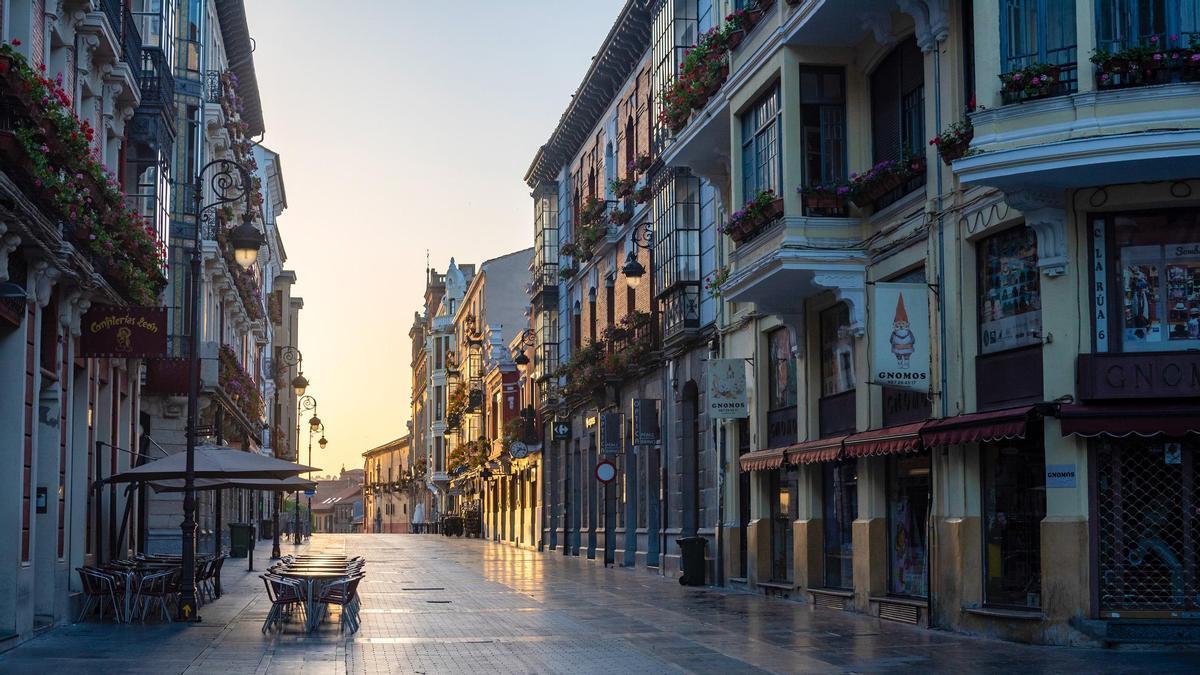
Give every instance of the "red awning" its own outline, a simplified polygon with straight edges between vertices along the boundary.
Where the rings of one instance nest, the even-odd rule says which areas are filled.
[[[743,455],[739,458],[741,471],[760,471],[778,469],[784,464],[784,447],[751,452]]]
[[[920,433],[926,422],[922,421],[913,423],[859,433],[847,437],[844,442],[845,457],[855,457],[876,456],[917,452],[922,447]]]
[[[986,441],[1021,439],[1025,438],[1028,424],[1035,406],[1023,406],[1019,407],[931,420],[926,422],[919,434],[926,447]]]
[[[1073,434],[1088,437],[1106,435],[1114,437],[1138,436],[1149,437],[1160,435],[1179,436],[1190,434],[1200,434],[1200,404],[1190,403],[1161,403],[1133,401],[1113,404],[1084,404],[1062,405],[1059,411],[1063,436]]]
[[[843,443],[847,436],[836,437],[807,441],[787,447],[786,452],[787,460],[793,464],[808,464],[835,460],[841,455]]]

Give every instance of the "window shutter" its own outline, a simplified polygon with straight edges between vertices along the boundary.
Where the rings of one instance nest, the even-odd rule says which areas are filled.
[[[883,60],[872,74],[870,79],[871,95],[871,120],[873,147],[873,158],[875,163],[890,159],[898,159],[900,148],[900,51],[898,47]]]

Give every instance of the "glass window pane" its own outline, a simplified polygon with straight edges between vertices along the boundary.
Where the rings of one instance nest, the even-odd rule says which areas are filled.
[[[826,587],[838,589],[853,589],[853,556],[852,525],[858,514],[857,503],[857,478],[856,459],[822,464],[824,527],[824,570]]]
[[[981,241],[979,247],[979,300],[981,351],[986,354],[1041,343],[1040,289],[1036,237],[1031,229],[1023,225],[1005,231]]]
[[[849,391],[855,388],[854,363],[854,339],[850,331],[849,307],[844,303],[840,303],[820,314],[822,396],[828,396]]]
[[[1119,260],[1114,272],[1120,275],[1110,283],[1119,283],[1122,305],[1119,317],[1124,348],[1129,351],[1200,349],[1200,213],[1189,210],[1115,216],[1114,235]]]
[[[1044,453],[1040,445],[1026,444],[1015,445],[987,443],[983,446],[985,604],[1020,607],[1041,607],[1040,541],[1041,531],[1040,525],[1046,514]]]
[[[930,453],[926,451],[915,455],[895,456],[888,459],[888,486],[889,566],[889,593],[915,597],[927,597],[928,563],[927,535],[930,504]]]
[[[777,410],[797,405],[798,397],[797,364],[793,354],[791,334],[787,329],[778,329],[768,334],[769,371],[768,376],[770,403],[770,410]]]

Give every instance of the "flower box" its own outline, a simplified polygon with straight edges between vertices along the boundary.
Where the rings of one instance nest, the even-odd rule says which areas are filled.
[[[616,209],[610,213],[610,220],[614,225],[623,226],[632,220],[633,214],[632,210],[628,209]]]
[[[950,143],[940,144],[938,150],[940,156],[945,165],[950,166],[952,162],[965,156],[969,148],[973,135],[961,140]]]
[[[752,238],[764,229],[769,224],[782,217],[784,209],[783,199],[776,196],[772,190],[762,190],[742,208],[731,215],[724,228],[724,232],[739,244]]]
[[[871,206],[878,200],[893,191],[902,187],[911,179],[924,173],[926,169],[923,157],[907,156],[897,160],[886,160],[878,163],[869,170],[859,175],[851,175],[849,192],[851,201],[860,208]]]
[[[648,186],[644,186],[637,189],[633,194],[634,201],[639,204],[643,204],[648,202],[652,199],[653,195],[651,188]]]
[[[1061,67],[1054,64],[1034,63],[1020,69],[999,75],[1002,85],[1002,99],[1007,104],[1016,103],[1065,94],[1070,90],[1061,82]]]
[[[966,155],[974,134],[973,125],[970,118],[967,117],[951,125],[947,129],[930,141],[930,145],[936,146],[940,157],[947,166],[951,165],[953,161]]]
[[[843,195],[824,193],[807,193],[802,195],[803,206],[808,209],[832,210],[845,208],[846,204],[846,197]]]

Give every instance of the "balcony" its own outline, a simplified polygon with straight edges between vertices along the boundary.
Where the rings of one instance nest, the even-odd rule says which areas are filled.
[[[535,261],[534,268],[531,273],[530,296],[532,305],[547,310],[556,309],[558,301],[559,266],[557,262],[545,262],[540,264]]]
[[[753,302],[759,311],[793,317],[787,320],[803,321],[804,299],[828,290],[851,306],[851,326],[856,332],[863,329],[866,252],[858,249],[834,249],[827,245],[833,241],[852,242],[858,239],[859,221],[851,219],[789,217],[785,216],[751,240],[739,245],[730,255],[732,270],[728,279],[721,287],[723,298],[735,302]],[[814,248],[813,243],[824,243],[824,249]]]
[[[1078,93],[977,112],[972,117],[975,130],[971,155],[955,161],[952,168],[962,182],[994,187],[1009,194],[1029,190],[1057,190],[1125,183],[1135,176],[1138,181],[1166,181],[1194,177],[1197,158],[1200,154],[1200,109],[1194,104],[1200,95],[1200,82],[1181,82]]]

